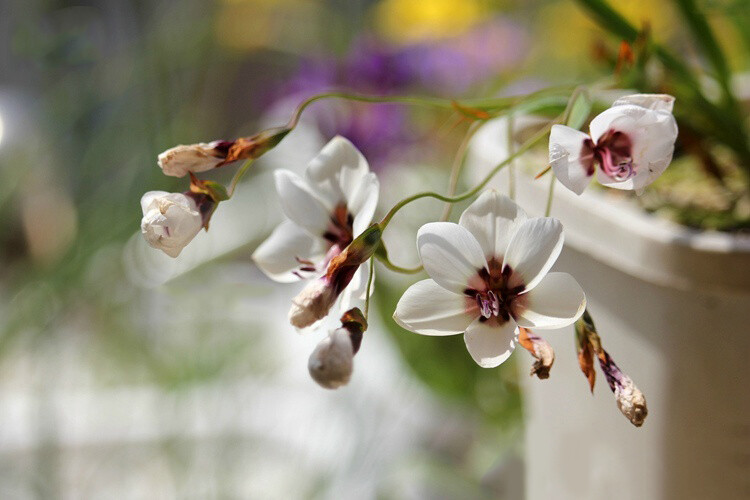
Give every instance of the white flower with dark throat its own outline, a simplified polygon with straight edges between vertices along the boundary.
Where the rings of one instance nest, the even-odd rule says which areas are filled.
[[[348,309],[352,299],[363,295],[368,277],[368,267],[364,263],[351,275],[339,280],[337,285],[343,284],[344,289],[329,290],[325,275],[331,261],[371,224],[378,200],[379,184],[375,174],[371,172],[364,156],[345,138],[338,136],[330,141],[308,165],[303,178],[288,170],[276,170],[275,175],[276,187],[284,213],[288,217],[254,253],[253,258],[261,270],[272,279],[285,283],[308,279],[316,279],[295,299],[290,315],[293,324],[301,329],[324,317],[339,295],[342,309]]]
[[[141,226],[142,234],[149,245],[162,251],[172,257],[177,257],[185,246],[196,236],[203,226],[203,218],[199,208],[193,198],[181,193],[170,193],[162,191],[152,191],[144,194],[141,200],[143,215]]]
[[[668,95],[639,94],[624,97],[616,101],[612,107],[595,117],[590,124],[590,136],[578,130],[562,125],[554,125],[551,130],[549,146],[549,161],[558,181],[579,195],[583,192],[596,172],[598,181],[602,184],[617,189],[640,191],[661,175],[671,162],[678,131],[676,122],[672,113],[674,98]]]
[[[417,245],[425,270],[431,278],[412,285],[401,297],[393,317],[404,328],[419,334],[439,336],[463,333],[468,352],[479,365],[486,368],[498,366],[510,356],[517,342],[517,326],[538,329],[554,329],[573,324],[585,310],[585,295],[576,280],[566,273],[548,272],[560,253],[563,243],[562,226],[558,220],[551,218],[530,218],[510,199],[491,190],[485,192],[462,213],[459,223],[437,222],[425,224],[418,232]]]

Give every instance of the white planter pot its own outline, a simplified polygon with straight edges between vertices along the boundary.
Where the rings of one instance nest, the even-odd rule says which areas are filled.
[[[558,183],[552,213],[564,223],[566,246],[555,268],[571,273],[586,290],[589,308],[606,348],[623,371],[630,375],[646,396],[649,414],[642,428],[634,428],[619,411],[598,365],[595,395],[591,395],[586,381],[577,364],[572,327],[555,332],[541,333],[554,346],[557,357],[548,380],[529,379],[526,385],[526,488],[528,500],[603,499],[750,499],[750,261],[750,238],[724,234],[695,232],[644,214],[632,205],[607,198],[590,190],[579,198]],[[543,213],[549,179],[541,180],[519,179],[517,201],[533,215]]]

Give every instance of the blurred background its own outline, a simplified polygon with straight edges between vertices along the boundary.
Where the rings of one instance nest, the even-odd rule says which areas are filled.
[[[445,192],[451,159],[467,127],[455,114],[386,104],[368,105],[329,101],[313,104],[299,128],[260,161],[239,187],[237,197],[219,208],[210,228],[175,261],[146,246],[139,234],[141,193],[150,190],[184,191],[184,180],[164,177],[156,165],[156,154],[174,145],[250,135],[265,127],[283,124],[298,102],[321,90],[342,89],[374,94],[421,94],[454,98],[518,95],[552,85],[573,84],[613,74],[620,41],[599,28],[574,1],[532,0],[106,0],[102,1],[0,0],[0,498],[523,498],[521,377],[526,377],[532,360],[522,351],[497,370],[480,370],[466,353],[461,337],[436,339],[405,334],[389,320],[397,299],[410,281],[379,269],[373,327],[367,332],[351,384],[333,393],[319,388],[307,376],[307,357],[321,336],[299,337],[286,322],[286,310],[297,288],[270,283],[248,257],[281,218],[269,173],[277,167],[299,170],[336,133],[352,139],[381,177],[381,213],[404,195],[427,186]],[[750,25],[746,1],[700,1],[734,68],[747,69]],[[638,27],[647,23],[655,39],[691,56],[691,47],[670,2],[626,0],[614,7]],[[403,266],[417,264],[413,235],[421,223],[439,216],[443,206],[424,200],[405,212],[388,236],[390,254]],[[726,219],[726,200],[710,189],[702,192],[713,218],[682,210],[688,225],[698,217],[717,227],[747,228],[747,202]],[[710,176],[689,165],[675,175]],[[675,198],[695,200],[695,192],[687,188]],[[232,172],[218,172],[212,177],[227,182]],[[650,201],[666,206],[665,195]]]

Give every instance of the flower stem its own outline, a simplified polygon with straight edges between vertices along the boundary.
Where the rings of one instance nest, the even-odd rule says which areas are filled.
[[[508,154],[512,155],[514,148],[514,118],[513,113],[508,113],[507,136],[507,144]],[[516,189],[515,188],[515,167],[512,161],[508,166],[509,188],[509,197],[515,202]]]
[[[458,182],[462,168],[465,162],[466,153],[470,140],[474,135],[478,127],[476,122],[472,122],[466,132],[458,148],[452,164],[451,173],[449,184],[449,192],[448,196],[454,196],[456,191]],[[450,203],[446,203],[440,221],[447,221],[450,217],[453,205]]]
[[[370,259],[368,279],[366,290],[365,309],[364,313],[365,319],[368,319],[371,290],[374,274],[374,257],[371,257]]]
[[[548,194],[545,212],[545,217],[549,217],[551,213],[552,206],[555,186],[556,182],[556,176],[552,175],[550,180],[550,184]]]
[[[385,267],[395,272],[403,274],[417,274],[423,270],[423,266],[421,265],[415,268],[405,268],[392,263],[388,258],[382,255],[376,254],[376,256]]]
[[[304,110],[313,103],[319,100],[331,98],[336,98],[360,102],[377,103],[397,103],[426,106],[449,110],[454,109],[451,100],[431,97],[403,96],[372,96],[342,92],[328,92],[315,95],[302,102],[296,109],[287,126],[292,129],[297,125]]]
[[[547,135],[554,124],[559,122],[559,118],[551,121],[528,140],[514,153],[504,160],[491,170],[488,174],[478,185],[466,192],[456,196],[447,196],[432,192],[423,192],[407,197],[396,204],[386,215],[379,224],[384,231],[394,215],[402,208],[412,202],[422,198],[431,197],[447,203],[456,203],[470,198],[475,195],[502,169],[518,157],[523,154],[534,146]]]
[[[229,197],[232,197],[237,186],[237,185],[241,179],[249,169],[249,168],[253,163],[253,159],[247,159],[243,164],[238,170],[233,177],[228,192]]]

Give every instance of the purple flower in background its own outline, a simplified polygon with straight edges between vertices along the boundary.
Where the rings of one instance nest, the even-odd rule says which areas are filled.
[[[364,36],[353,42],[347,54],[339,60],[328,58],[313,58],[303,61],[296,74],[275,92],[276,99],[297,95],[305,97],[322,92],[336,90],[385,95],[391,94],[424,93],[448,96],[459,96],[491,77],[509,69],[522,60],[528,47],[528,41],[521,27],[501,18],[496,18],[461,36],[434,43],[424,43],[406,46],[391,46],[370,35]],[[329,137],[338,134],[346,136],[370,159],[373,169],[377,170],[386,164],[389,156],[417,142],[420,133],[411,122],[408,110],[402,106],[391,104],[363,104],[342,103],[325,108],[311,107],[308,113],[314,116],[322,132]]]

